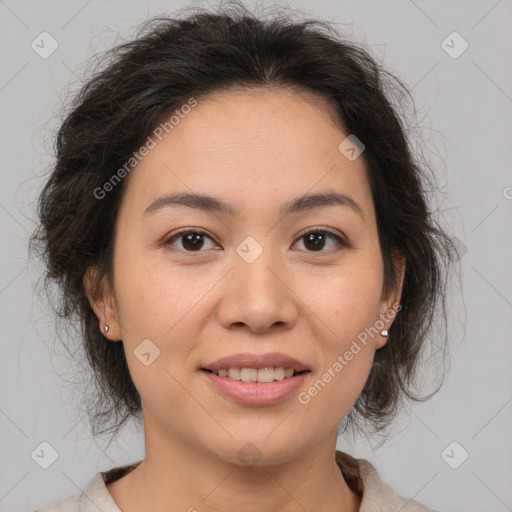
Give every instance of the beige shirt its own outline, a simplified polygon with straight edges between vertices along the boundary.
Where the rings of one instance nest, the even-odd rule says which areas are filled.
[[[365,459],[356,459],[346,453],[336,450],[336,461],[349,487],[354,491],[362,494],[362,500],[359,512],[436,512],[415,501],[406,499],[396,494],[389,485],[382,481],[373,465]],[[132,464],[118,467],[105,472],[98,472],[80,495],[70,496],[56,503],[38,509],[34,512],[122,512],[119,508],[108,491],[106,485],[120,478],[135,468],[141,461]]]

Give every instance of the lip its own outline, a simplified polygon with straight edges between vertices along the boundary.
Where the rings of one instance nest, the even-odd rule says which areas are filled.
[[[281,380],[267,383],[253,382],[245,382],[219,376],[202,369],[200,372],[214,387],[217,390],[235,402],[242,405],[258,405],[263,406],[276,404],[288,398],[304,381],[310,373],[309,371],[291,377],[287,377]]]
[[[251,368],[258,369],[272,367],[282,367],[286,369],[293,369],[298,372],[308,370],[312,370],[304,363],[297,359],[278,352],[271,352],[273,353],[259,354],[239,353],[228,356],[202,366],[201,369],[216,371],[220,369],[239,368]]]

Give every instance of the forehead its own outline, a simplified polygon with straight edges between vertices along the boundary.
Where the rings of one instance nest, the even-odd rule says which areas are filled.
[[[319,189],[336,189],[359,196],[363,203],[369,193],[363,157],[350,162],[339,150],[339,146],[347,137],[327,100],[320,96],[309,92],[284,89],[261,89],[251,90],[239,89],[226,92],[219,92],[203,98],[167,133],[130,173],[126,200],[145,203],[144,210],[159,194],[172,192],[203,193],[219,196],[228,195],[243,204],[262,203],[262,199],[292,197]]]
[[[275,149],[281,147],[283,151],[292,146],[296,150],[298,145],[311,148],[318,147],[321,142],[329,144],[325,137],[328,131],[337,140],[342,133],[341,123],[327,99],[318,94],[307,91],[282,88],[238,89],[215,93],[200,99],[198,105],[186,118],[187,122],[180,123],[179,135],[190,142],[192,137],[200,135],[202,150],[217,149],[221,143],[233,145],[232,150],[236,150],[236,144],[242,144],[242,149],[258,148],[262,145]]]

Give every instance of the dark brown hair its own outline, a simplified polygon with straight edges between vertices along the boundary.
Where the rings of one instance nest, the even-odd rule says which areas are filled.
[[[428,167],[415,159],[406,136],[406,121],[399,108],[403,99],[411,94],[402,82],[371,57],[368,50],[340,36],[328,23],[316,20],[293,20],[291,15],[276,14],[269,19],[259,18],[237,2],[218,11],[198,10],[184,18],[158,17],[145,21],[134,39],[107,51],[102,59],[102,67],[82,86],[58,132],[55,145],[56,161],[38,201],[39,226],[31,238],[31,246],[43,257],[46,265],[45,284],[56,283],[60,292],[57,310],[60,319],[79,319],[87,359],[93,371],[97,390],[90,413],[94,434],[118,430],[130,416],[141,417],[141,399],[131,379],[121,343],[108,342],[98,328],[98,320],[86,296],[82,282],[86,269],[96,264],[105,278],[112,278],[113,233],[126,179],[112,187],[104,199],[98,200],[94,191],[102,187],[136,152],[155,128],[190,99],[234,88],[284,87],[316,93],[327,99],[346,134],[354,134],[365,144],[364,157],[373,196],[384,269],[384,289],[392,289],[395,283],[392,251],[400,251],[407,259],[401,302],[402,308],[390,329],[388,343],[376,352],[371,373],[359,399],[344,420],[343,428],[369,426],[377,433],[395,417],[402,397],[423,400],[412,392],[422,349],[432,328],[446,324],[445,272],[452,257],[453,244],[435,219],[427,203],[434,178]]]

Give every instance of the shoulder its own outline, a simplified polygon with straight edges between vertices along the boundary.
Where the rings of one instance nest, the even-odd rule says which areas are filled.
[[[380,512],[392,512],[399,510],[402,512],[437,512],[414,500],[403,497],[399,495],[386,483],[381,479],[375,467],[368,461],[364,459],[357,459],[347,454],[336,450],[336,460],[349,486],[354,490],[362,494],[362,499],[360,512],[372,512],[377,510]]]
[[[81,494],[77,495],[69,496],[57,502],[38,509],[32,512],[98,512],[99,509],[102,512],[120,512],[120,511],[105,485],[120,478],[135,468],[142,460],[134,463],[113,468],[107,471],[99,472],[91,479],[86,487]]]
[[[80,505],[81,499],[80,495],[72,495],[74,496],[69,496],[55,503],[41,507],[33,512],[80,512]]]
[[[92,479],[80,494],[69,496],[59,501],[49,505],[44,506],[32,512],[98,512],[98,509],[104,512],[120,512],[118,508],[109,494],[105,484],[104,473],[98,472]]]

